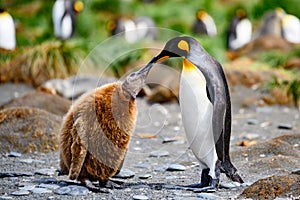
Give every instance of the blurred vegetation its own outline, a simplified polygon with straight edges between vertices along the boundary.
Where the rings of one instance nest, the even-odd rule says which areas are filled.
[[[8,0],[0,2],[0,6],[4,6],[11,14],[15,20],[17,28],[17,50],[11,54],[0,53],[0,67],[10,60],[23,55],[30,47],[42,52],[31,53],[32,59],[28,58],[32,64],[40,61],[33,61],[34,58],[41,59],[37,55],[42,54],[47,67],[60,69],[52,63],[58,63],[60,67],[67,68],[63,70],[69,74],[74,73],[74,66],[80,66],[80,62],[99,44],[104,41],[110,36],[106,28],[108,20],[120,16],[140,16],[144,15],[152,17],[156,23],[158,27],[170,29],[180,32],[182,34],[192,35],[191,28],[195,18],[195,12],[200,8],[205,8],[214,19],[216,23],[218,31],[218,36],[212,38],[194,35],[209,53],[222,63],[228,62],[226,58],[226,51],[225,42],[227,28],[234,13],[237,8],[242,8],[246,10],[250,19],[253,23],[254,29],[258,26],[263,15],[267,11],[281,6],[286,12],[300,17],[300,13],[299,0],[254,0],[250,1],[242,0],[201,0],[197,1],[183,0],[166,0],[168,1],[157,0],[152,3],[145,3],[141,0],[83,0],[85,8],[77,17],[75,34],[72,39],[68,40],[65,45],[54,46],[54,50],[37,48],[34,47],[44,44],[42,43],[51,44],[58,42],[53,33],[52,16],[52,7],[55,1],[53,0],[42,1],[38,0]],[[261,55],[258,60],[273,67],[282,67],[287,60],[292,57],[299,57],[300,52],[299,48],[285,53],[274,51],[267,52]],[[121,76],[126,71],[122,67],[133,63],[142,57],[142,51],[131,51],[124,55],[120,55],[110,65],[117,76]],[[170,36],[161,34],[158,40],[162,45]],[[126,48],[120,44],[119,49]]]

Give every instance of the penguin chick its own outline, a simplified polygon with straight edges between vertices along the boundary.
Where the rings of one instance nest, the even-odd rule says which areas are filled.
[[[54,32],[56,37],[60,39],[65,40],[69,39],[74,33],[75,27],[75,18],[78,13],[82,11],[84,6],[82,2],[81,1],[77,1],[73,2],[70,0],[56,0],[53,7],[52,13],[52,17],[54,28]]]
[[[2,48],[8,50],[14,50],[16,47],[16,36],[15,25],[12,17],[8,12],[3,9],[0,8],[0,48]]]
[[[84,95],[77,100],[67,113],[63,121],[59,139],[60,147],[60,161],[61,173],[69,176],[70,179],[75,179],[82,182],[93,181],[99,181],[101,185],[107,183],[108,179],[114,175],[120,168],[124,159],[127,150],[131,135],[135,127],[136,115],[136,96],[143,86],[148,72],[153,65],[150,64],[140,70],[129,75],[124,82],[116,82],[104,85],[91,92]]]
[[[213,36],[217,35],[217,29],[214,21],[212,17],[203,9],[199,9],[196,13],[196,20],[193,26],[193,31],[195,34],[199,34],[204,35]]]
[[[242,47],[246,44],[250,42],[252,37],[252,25],[250,21],[247,17],[245,10],[239,9],[238,9],[234,18],[232,19],[227,32],[227,48],[231,50],[236,50]]]

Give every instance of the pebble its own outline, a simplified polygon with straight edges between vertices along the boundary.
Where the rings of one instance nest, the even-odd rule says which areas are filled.
[[[277,128],[280,129],[288,130],[292,130],[293,128],[294,127],[290,124],[279,124]]]
[[[134,166],[136,168],[149,169],[151,168],[151,165],[150,164],[142,163],[140,164],[138,164]]]
[[[168,166],[167,171],[185,171],[186,169],[186,167],[180,164],[172,164]]]
[[[164,150],[160,150],[156,151],[153,151],[150,153],[150,157],[162,157],[169,156],[169,152]]]
[[[54,175],[56,170],[54,169],[49,169],[45,168],[47,169],[39,169],[35,171],[35,174],[49,176],[53,176]]]
[[[147,179],[152,177],[152,175],[150,174],[143,174],[138,177],[141,179]]]
[[[210,200],[216,200],[220,198],[220,197],[217,196],[213,194],[209,193],[201,193],[196,196],[199,198]]]
[[[300,168],[294,168],[296,169],[292,169],[292,174],[295,174],[300,175]]]
[[[133,198],[135,200],[148,200],[149,198],[147,196],[141,195],[134,195]]]
[[[158,167],[153,170],[156,172],[165,172],[166,171],[168,167],[162,166],[160,167]]]
[[[228,183],[220,183],[220,188],[231,189],[236,188],[241,186],[241,184],[237,182],[232,182]]]
[[[13,199],[13,197],[6,195],[2,195],[1,197],[0,195],[0,200],[8,200]]]
[[[258,138],[259,138],[260,135],[256,133],[248,133],[242,137],[245,139],[250,140],[254,140]]]
[[[0,178],[8,177],[12,177],[27,176],[32,176],[35,174],[28,172],[0,172]]]
[[[25,196],[30,194],[31,193],[27,190],[18,190],[12,193],[11,194],[15,196]]]
[[[53,192],[59,195],[64,195],[79,196],[83,196],[87,195],[89,191],[86,187],[73,185],[69,185],[71,186],[60,187]]]
[[[18,188],[21,190],[25,190],[29,191],[34,189],[36,186],[34,185],[27,185],[23,187]]]
[[[254,119],[248,119],[247,122],[247,124],[252,125],[256,125],[260,122],[258,120]]]
[[[61,186],[54,184],[43,184],[45,183],[39,185],[40,188],[54,189],[54,190],[59,188]]]
[[[133,178],[135,175],[136,174],[132,171],[128,169],[122,169],[119,173],[113,176],[115,178],[119,178],[124,179]]]
[[[172,137],[174,138],[165,137],[164,139],[163,137],[163,142],[161,143],[173,143],[181,141],[183,141],[183,138],[181,137]]]
[[[48,189],[44,188],[35,188],[31,190],[33,192],[31,193],[38,194],[43,194],[48,193],[52,193],[52,191]]]
[[[11,151],[13,152],[6,153],[5,156],[8,157],[20,157],[23,155],[21,153],[15,152]]]
[[[38,183],[42,184],[41,183],[47,184],[51,183],[49,184],[54,183],[58,183],[58,180],[55,178],[39,178],[41,179],[37,179],[32,182]]]

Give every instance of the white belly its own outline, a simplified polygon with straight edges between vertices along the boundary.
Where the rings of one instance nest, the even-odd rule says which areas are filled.
[[[201,168],[208,167],[212,170],[209,172],[214,174],[214,166],[217,159],[212,129],[212,121],[213,105],[209,100],[207,96],[206,87],[206,82],[204,77],[200,70],[196,68],[192,69],[185,70],[185,67],[182,72],[180,83],[180,93],[179,98],[180,104],[183,123],[187,139],[189,143],[191,149],[198,160],[199,160]]]
[[[4,14],[0,14],[0,48],[6,49],[9,50],[14,50],[16,46],[16,36],[14,23],[13,19],[10,14],[6,13]]]

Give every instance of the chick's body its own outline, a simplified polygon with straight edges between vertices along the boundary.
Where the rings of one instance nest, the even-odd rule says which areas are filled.
[[[70,179],[75,179],[81,181],[89,180],[96,181],[105,182],[118,171],[124,159],[127,150],[131,135],[135,127],[136,115],[136,104],[135,99],[125,93],[122,89],[122,83],[118,82],[105,85],[89,93],[84,95],[74,104],[65,117],[63,123],[60,136],[60,166],[63,174],[68,174]]]

